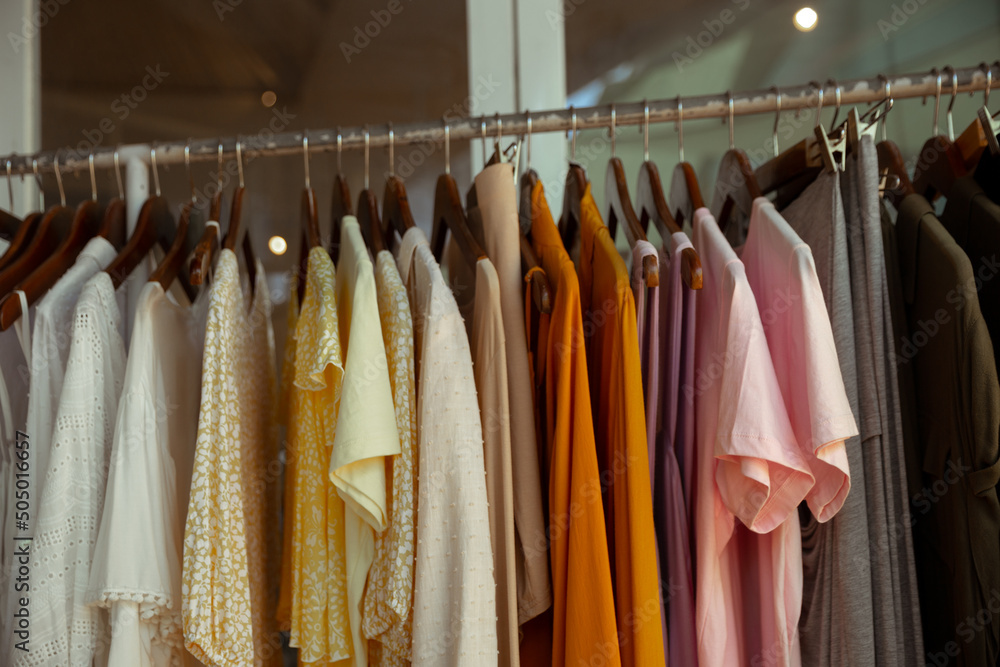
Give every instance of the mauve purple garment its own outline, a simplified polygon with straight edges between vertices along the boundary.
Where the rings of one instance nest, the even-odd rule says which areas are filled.
[[[656,248],[647,241],[639,240],[633,249],[632,258],[632,285],[636,306],[637,326],[647,431],[647,444],[651,488],[655,494],[656,437],[658,409],[659,381],[658,373],[660,353],[659,334],[660,321],[659,308],[661,302],[659,287],[647,287],[642,276],[643,259],[647,256],[658,256]],[[667,606],[670,588],[664,589],[662,548],[657,527],[657,563],[660,592],[662,632],[665,656],[669,656],[670,643],[667,622]],[[654,496],[654,528],[656,509]]]
[[[660,251],[660,357],[658,387],[662,415],[655,444],[657,465],[653,490],[654,518],[662,571],[667,573],[666,606],[670,639],[669,663],[676,666],[697,666],[697,652],[693,576],[693,516],[695,443],[694,438],[694,335],[696,293],[685,285],[681,276],[681,251],[693,245],[684,233],[676,233],[666,241],[670,249]]]

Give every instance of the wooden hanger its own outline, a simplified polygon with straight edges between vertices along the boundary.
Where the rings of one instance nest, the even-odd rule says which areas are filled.
[[[588,181],[584,168],[575,161],[577,130],[577,117],[574,109],[570,106],[571,114],[571,149],[570,162],[564,186],[563,205],[558,224],[559,232],[566,250],[571,253],[578,241],[581,221],[581,203],[588,186]]]
[[[432,233],[430,243],[432,253],[439,262],[442,257],[447,233],[451,232],[467,265],[474,268],[479,260],[488,256],[473,233],[469,224],[457,185],[450,171],[450,126],[445,122],[445,171],[437,180],[436,184],[433,211]]]
[[[252,295],[256,288],[257,262],[250,238],[249,232],[240,236],[242,207],[245,191],[244,175],[242,162],[241,141],[237,137],[236,146],[236,156],[238,172],[238,186],[233,195],[233,201],[230,212],[230,222],[223,243],[224,248],[235,252],[237,243],[240,242],[248,274],[250,290]]]
[[[330,252],[331,258],[335,264],[339,261],[340,239],[341,222],[344,217],[349,215],[354,216],[353,207],[347,182],[342,172],[342,136],[339,126],[337,132],[337,173],[334,178],[332,204],[332,224]]]
[[[639,172],[637,188],[637,203],[639,211],[639,221],[644,231],[648,228],[649,221],[652,220],[658,231],[665,246],[672,235],[683,231],[671,214],[665,198],[661,181],[656,165],[649,160],[648,140],[649,136],[649,113],[647,104],[645,110],[643,130],[644,142],[644,160]],[[682,263],[681,274],[684,282],[690,289],[701,289],[703,285],[703,270],[696,250],[692,247],[682,251],[681,259]]]
[[[102,237],[109,241],[116,250],[120,250],[124,245],[127,237],[125,197],[119,166],[118,149],[114,150],[114,158],[115,174],[118,187],[118,196],[110,201],[105,208],[102,222],[97,235]],[[94,171],[93,160],[93,153],[90,157],[90,166],[92,175]]]
[[[213,257],[220,234],[220,224],[223,189],[222,175],[223,171],[223,145],[221,140],[218,145],[217,162],[217,175],[216,190],[210,201],[208,221],[204,227],[201,238],[195,247],[194,255],[189,266],[190,283],[198,286],[204,282],[212,265]]]
[[[367,124],[364,129],[365,145],[364,158],[365,156],[364,189],[360,194],[357,209],[357,216],[363,237],[373,255],[377,255],[381,250],[386,249],[381,225],[377,199],[374,193],[369,189],[370,147],[370,136]]]
[[[35,304],[58,280],[73,264],[81,251],[96,233],[100,224],[102,211],[96,200],[96,181],[92,181],[92,191],[95,198],[81,203],[74,214],[68,233],[53,253],[27,276],[23,280],[17,288],[25,293],[26,300],[29,306]],[[21,300],[8,298],[0,308],[0,330],[6,330],[21,317]],[[59,178],[60,195],[63,196],[61,178]],[[54,169],[58,170],[58,161],[56,160]]]
[[[22,220],[13,214],[14,207],[11,168],[11,159],[6,160],[7,181],[10,207],[10,212],[0,210],[0,238],[9,241],[13,240],[22,224]]]
[[[551,313],[553,299],[550,284],[544,268],[540,267],[540,262],[529,239],[534,215],[532,194],[538,182],[537,173],[530,167],[532,118],[530,112],[526,111],[527,134],[526,139],[526,162],[525,171],[520,180],[520,192],[519,239],[522,263],[522,271],[531,286],[532,301],[539,312],[546,314]]]
[[[190,146],[185,144],[185,167],[191,189],[191,200],[182,207],[173,243],[149,278],[149,282],[158,282],[165,291],[169,290],[171,284],[181,271],[184,262],[193,247],[190,231],[190,220],[192,212],[197,203],[197,198],[190,166]]]
[[[988,103],[992,82],[992,69],[985,62],[980,64],[986,78],[986,86],[984,90],[984,104],[977,112],[977,117],[954,142],[968,171],[973,171],[985,149],[989,148],[991,154],[995,156],[1000,155],[1000,145],[996,136],[1000,133],[1000,123],[989,112]],[[948,121],[949,125],[949,137],[954,136],[951,113],[951,105],[949,105]],[[995,61],[992,65],[1000,65],[1000,61]]]
[[[0,272],[19,258],[37,235],[38,228],[43,218],[43,214],[38,212],[34,212],[27,215],[11,241],[7,251],[0,256]]]
[[[154,180],[155,194],[147,199],[140,210],[135,229],[122,250],[105,270],[112,280],[113,287],[116,291],[148,254],[156,243],[166,252],[172,247],[177,236],[177,227],[167,201],[161,196],[155,158],[155,145],[151,150],[151,164]],[[196,292],[187,279],[181,274],[178,279],[189,299],[193,301]]]
[[[408,203],[408,199],[404,183],[395,175],[394,166],[394,131],[390,122],[389,127],[389,155],[390,173],[387,178],[383,196],[382,219],[382,236],[387,247],[394,245],[394,231],[401,240],[407,230],[416,226]]]
[[[677,120],[676,127],[678,135],[678,163],[674,168],[671,184],[671,209],[674,219],[679,227],[683,228],[685,222],[693,220],[694,211],[705,206],[701,191],[694,168],[685,159],[683,137],[683,105],[682,98],[677,96]]]
[[[739,170],[742,182],[741,186],[746,189],[752,200],[762,196],[762,191],[758,184],[748,157],[744,151],[735,147],[734,136],[734,101],[732,93],[728,91],[730,148],[723,156],[719,171],[719,176],[723,177],[733,172],[733,167]],[[730,193],[724,201],[717,221],[720,228],[724,230],[728,224],[735,202]]]
[[[65,206],[65,196],[56,162],[57,181],[59,186],[61,204],[50,208],[43,216],[33,237],[21,254],[0,272],[0,298],[4,298],[58,250],[64,240],[70,237],[75,217],[73,210]],[[37,161],[33,160],[33,167],[41,189],[41,178],[37,170]]]
[[[884,195],[897,206],[906,192],[917,192],[932,202],[938,195],[948,196],[955,181],[968,173],[960,152],[949,137],[938,134],[939,109],[942,84],[940,73],[936,69],[931,72],[936,75],[935,103],[932,136],[924,144],[919,154],[920,156],[914,170],[914,177],[911,183],[898,148],[884,140],[878,144],[878,154],[880,171],[899,180],[899,187],[887,188]],[[952,93],[952,101],[948,109],[948,119],[950,129],[952,108],[957,91],[957,75],[952,67],[953,82]]]

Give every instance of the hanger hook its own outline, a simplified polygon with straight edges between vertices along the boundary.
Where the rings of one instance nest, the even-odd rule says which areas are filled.
[[[887,138],[887,127],[886,129],[888,111],[892,109],[893,101],[891,95],[891,84],[889,78],[883,74],[879,74],[879,78],[883,81],[884,89],[884,99],[887,105],[885,111],[882,115],[881,137],[884,142]]]
[[[389,173],[391,177],[395,177],[394,160],[394,131],[392,123],[390,121],[388,125],[389,153]]]
[[[644,109],[643,130],[643,153],[645,162],[649,162],[649,114],[650,116],[648,101],[644,99],[643,102]]]
[[[496,126],[497,130],[497,147],[502,150],[502,119],[498,111],[495,115]]]
[[[779,153],[778,132],[778,128],[780,117],[782,102],[782,96],[780,90],[777,86],[773,86],[769,89],[775,94],[775,117],[772,132],[772,140],[774,157],[777,157]]]
[[[53,161],[55,174],[60,197],[60,205],[65,207],[66,203],[65,193],[62,180],[61,174],[59,170],[58,151],[54,155]]]
[[[483,163],[484,168],[487,163],[487,152],[486,145],[487,141],[486,138],[487,134],[485,116],[484,114],[481,118],[481,144]]]
[[[735,113],[734,108],[734,100],[732,91],[727,91],[728,105],[729,112],[728,113],[729,137],[729,146],[730,150],[735,149],[734,132],[734,117]]]
[[[532,117],[531,119],[530,111],[525,110],[527,134],[526,137],[526,157],[525,172],[530,171],[531,151]]]
[[[190,138],[188,138],[185,145],[184,152],[185,168],[188,178],[191,191],[191,204],[197,204],[197,197],[196,190],[190,163]]]
[[[816,89],[817,93],[817,105],[815,117],[815,126],[819,127],[821,123],[821,115],[824,99],[824,88],[816,81],[811,81],[809,85]]]
[[[682,98],[679,94],[677,97],[677,122],[676,127],[678,134],[678,148],[679,162],[683,163],[685,159],[683,140],[683,103]]]
[[[150,147],[150,160],[153,176],[155,194],[158,198],[161,194],[158,172],[156,162],[156,146],[154,142]]]
[[[37,153],[32,159],[32,167],[35,177],[39,195],[40,207],[44,212],[45,207],[44,202],[44,198],[43,181],[38,169]]]
[[[119,160],[119,147],[116,145],[113,156],[115,174],[119,195],[119,199],[124,200],[125,197],[121,175]]]
[[[980,65],[980,69],[982,69],[986,78],[986,82],[984,90],[984,99],[983,106],[988,109],[988,105],[991,87],[992,87],[992,67],[983,61]]]
[[[236,155],[238,171],[238,178],[239,186],[241,189],[245,187],[244,178],[244,171],[242,159],[241,142],[239,136],[237,136],[236,143]]]
[[[933,120],[933,132],[932,136],[938,136],[939,130],[939,119],[940,101],[942,89],[942,76],[940,71],[936,67],[931,70],[931,74],[935,77],[935,98]]]
[[[311,189],[310,161],[309,160],[308,135],[308,129],[303,132],[302,144],[303,152],[305,189]]]
[[[221,192],[223,185],[222,173],[223,169],[223,144],[220,138],[217,153],[217,189]]]
[[[570,134],[569,155],[569,159],[576,162],[576,108],[571,106],[569,109],[570,113]]]
[[[370,153],[370,134],[368,125],[364,125],[364,191],[369,189]]]
[[[835,92],[835,113],[830,125],[831,130],[836,127],[836,123],[841,108],[842,96],[842,92],[840,84],[838,83],[836,79],[827,79],[826,85],[832,85]]]
[[[88,158],[91,187],[92,201],[97,202],[98,197],[97,194],[97,190],[95,166],[93,150],[91,151]]]
[[[340,174],[342,173],[342,146],[343,140],[340,125],[337,128],[337,173]]]
[[[946,113],[946,118],[948,129],[948,137],[950,141],[954,141],[953,108],[957,96],[958,88],[958,82],[957,71],[951,65],[947,65],[943,70],[951,72],[952,82],[951,98]]]
[[[611,153],[611,157],[614,158],[616,154],[616,107],[613,102],[611,105],[610,120],[611,118],[610,127]]]
[[[14,207],[14,199],[12,181],[11,173],[12,169],[12,164],[10,159],[6,159],[7,186],[8,185],[9,204],[10,206],[9,210],[13,213]]]
[[[443,120],[444,126],[444,139],[445,161],[445,174],[450,175],[451,171],[450,156],[450,125],[445,117]]]

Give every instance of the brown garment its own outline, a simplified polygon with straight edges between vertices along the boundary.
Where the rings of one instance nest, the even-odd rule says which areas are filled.
[[[928,664],[995,665],[1000,654],[1000,507],[995,486],[1000,478],[998,439],[1000,432],[1000,393],[990,337],[980,310],[975,273],[967,256],[939,222],[925,198],[913,194],[902,201],[896,226],[902,294],[911,338],[902,345],[913,368],[917,421],[917,445],[907,452],[922,468],[922,485],[910,491],[925,646]]]
[[[979,302],[986,325],[993,339],[994,359],[1000,359],[1000,274],[1000,206],[993,202],[976,181],[970,176],[956,181],[949,196],[940,220],[942,224],[968,256],[977,279],[976,284],[979,294]]]
[[[516,536],[516,567],[518,595],[518,620],[522,624],[546,610],[552,603],[552,591],[550,582],[548,544],[543,516],[543,505],[535,427],[532,385],[525,329],[518,219],[512,165],[504,162],[488,167],[475,178],[476,197],[481,218],[483,246],[495,268],[499,283],[505,341],[509,395],[511,456],[515,483],[513,495]]]

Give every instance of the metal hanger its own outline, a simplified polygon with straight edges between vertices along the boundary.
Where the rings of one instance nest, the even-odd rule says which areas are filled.
[[[364,128],[364,190],[360,193],[357,208],[357,215],[362,234],[373,256],[385,248],[380,218],[377,199],[370,187],[370,134],[367,124]]]
[[[685,221],[693,220],[694,211],[705,206],[695,171],[691,164],[685,161],[683,134],[683,101],[679,94],[677,100],[677,113],[676,130],[678,134],[678,163],[673,172],[671,188],[671,209],[678,226],[683,227]],[[648,125],[648,107],[645,112],[645,121]]]
[[[538,182],[537,174],[530,166],[530,148],[532,125],[530,113],[526,111],[526,160],[525,171],[520,180],[520,196],[519,239],[523,273],[531,288],[532,300],[538,312],[551,313],[552,300],[550,284],[530,241],[530,234],[534,213],[532,204],[534,187]]]
[[[664,247],[669,247],[669,238],[674,234],[682,231],[670,212],[664,193],[657,167],[649,158],[649,105],[644,101],[643,143],[644,149],[644,161],[639,170],[637,188],[637,207],[639,211],[639,221],[643,229],[648,229],[649,220],[653,221],[661,237]],[[684,282],[690,289],[701,289],[703,282],[703,271],[697,252],[692,248],[687,248],[682,253],[681,275]]]
[[[35,304],[75,262],[78,255],[98,231],[102,212],[94,197],[81,203],[72,215],[68,228],[61,241],[45,260],[23,275],[16,289],[24,293],[28,306]],[[18,298],[7,298],[0,309],[0,329],[5,330],[22,316],[22,301]],[[54,160],[54,167],[60,194],[61,210],[70,211],[65,206],[65,194],[59,172],[58,155]],[[96,194],[96,180],[93,187]],[[66,218],[61,216],[60,223]]]
[[[150,161],[155,189],[153,195],[146,200],[140,210],[135,229],[123,248],[105,271],[111,278],[113,286],[116,290],[146,257],[154,245],[159,245],[166,253],[173,245],[177,236],[177,225],[171,213],[168,202],[161,196],[159,178],[156,163],[156,144],[150,146]],[[195,291],[186,277],[181,273],[177,278],[190,299],[194,299]]]
[[[942,88],[941,73],[935,69],[931,72],[936,78],[935,107],[933,134],[921,148],[912,183],[902,182],[898,187],[885,189],[885,196],[897,206],[904,195],[911,191],[919,193],[930,201],[941,195],[948,196],[956,180],[967,175],[968,171],[961,154],[955,143],[946,136],[938,134],[937,112]],[[880,167],[889,174],[902,180],[907,175],[905,167],[900,167],[903,157],[893,157],[890,150],[884,157],[880,151]],[[957,75],[953,80],[953,92],[957,90]],[[948,114],[950,121],[951,113],[950,104]]]
[[[189,267],[190,282],[194,285],[200,285],[205,279],[212,264],[214,253],[220,234],[221,203],[224,189],[222,180],[223,166],[223,145],[220,139],[217,150],[217,174],[216,189],[210,201],[208,220],[205,224],[201,238],[197,245]]]
[[[185,258],[189,255],[193,248],[190,221],[192,212],[196,204],[197,199],[190,162],[190,138],[186,143],[184,149],[184,156],[185,170],[191,191],[191,199],[182,206],[173,243],[149,278],[149,282],[157,282],[166,291],[182,269]]]
[[[332,221],[332,226],[330,252],[331,257],[335,264],[339,261],[340,239],[340,229],[342,220],[345,216],[354,215],[350,192],[346,178],[343,174],[342,163],[342,137],[341,128],[337,127],[337,172],[334,178],[331,213]]]
[[[487,257],[486,253],[470,228],[456,182],[451,174],[450,163],[450,124],[444,119],[445,153],[446,161],[444,173],[438,177],[435,190],[431,242],[431,251],[439,262],[443,254],[447,233],[450,231],[468,267],[474,267],[480,259]]]
[[[903,198],[914,192],[914,186],[909,177],[905,163],[899,150],[895,143],[887,139],[886,132],[887,116],[893,105],[890,80],[880,73],[879,77],[883,81],[885,109],[881,115],[882,139],[876,145],[880,173],[895,182],[895,187],[890,187],[887,179],[884,187],[879,186],[882,194],[898,207]]]
[[[563,206],[559,221],[559,231],[565,248],[572,252],[579,238],[581,202],[589,186],[586,174],[582,166],[576,162],[577,115],[574,107],[570,105],[571,121],[571,149],[569,166],[564,187]]]
[[[416,227],[408,201],[408,197],[404,183],[395,173],[394,160],[394,131],[391,123],[389,123],[389,158],[390,168],[385,187],[383,197],[382,234],[386,248],[394,244],[394,231],[402,239],[408,229]]]
[[[73,210],[65,206],[65,197],[57,155],[54,159],[53,164],[60,195],[60,204],[49,208],[42,216],[34,234],[23,251],[0,271],[0,298],[4,298],[38,269],[55,253],[67,249],[63,242],[70,238],[74,243],[70,247],[75,248],[82,234],[73,227],[75,216]],[[41,190],[41,181],[37,167],[37,159],[33,159],[33,168]]]

